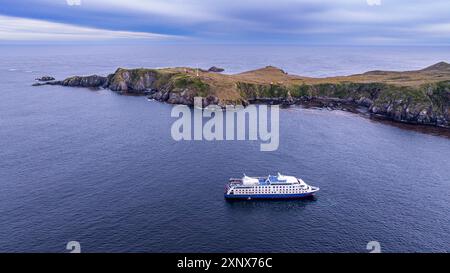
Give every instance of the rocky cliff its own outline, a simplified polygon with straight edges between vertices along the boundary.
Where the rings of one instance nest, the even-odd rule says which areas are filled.
[[[367,108],[370,113],[396,121],[408,123],[430,125],[445,127],[450,127],[450,81],[443,81],[435,83],[428,83],[417,87],[399,86],[382,83],[339,83],[303,85],[295,85],[288,87],[280,85],[267,85],[243,83],[238,83],[238,87],[245,98],[251,102],[274,103],[287,105],[296,104],[311,104],[315,106],[333,109],[347,110],[358,106]]]
[[[295,104],[312,104],[319,107],[346,110],[356,107],[365,107],[369,113],[401,122],[417,124],[423,124],[450,128],[450,65],[445,62],[441,62],[421,70],[400,72],[392,71],[372,71],[361,74],[340,77],[318,78],[313,78],[290,75],[280,69],[271,66],[257,70],[231,75],[221,74],[199,69],[185,68],[149,69],[144,68],[134,69],[119,68],[112,74],[105,77],[96,75],[88,76],[74,76],[61,81],[51,81],[35,83],[34,85],[57,85],[78,87],[105,88],[124,94],[147,95],[149,98],[174,104],[193,105],[194,97],[199,96],[203,97],[203,105],[217,104],[221,106],[232,104],[264,103],[290,105]]]

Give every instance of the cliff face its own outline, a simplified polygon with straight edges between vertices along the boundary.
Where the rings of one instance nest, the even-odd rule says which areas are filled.
[[[286,105],[311,103],[320,107],[325,107],[333,109],[347,109],[352,106],[358,106],[367,107],[370,113],[400,122],[433,125],[444,127],[450,127],[450,81],[443,81],[441,82],[424,84],[418,87],[398,86],[381,83],[335,83],[331,84],[295,85],[287,87],[280,85],[267,85],[243,83],[238,83],[238,87],[245,98],[251,102],[277,103]]]
[[[149,89],[156,88],[156,81],[162,76],[156,70],[150,69],[129,69],[118,68],[115,73],[111,74],[107,77],[108,81],[107,87],[111,90],[126,93],[138,93],[136,94],[144,93]]]
[[[173,104],[177,104],[194,105],[194,97],[199,96],[204,97],[204,106],[212,104],[218,104],[220,101],[218,97],[212,95],[209,84],[203,81],[192,72],[190,74],[187,69],[182,72],[174,70],[136,69],[125,69],[119,68],[115,73],[108,76],[105,87],[115,91],[127,94],[135,94],[146,95],[151,99],[167,102]]]
[[[105,86],[107,82],[107,78],[102,76],[92,75],[93,76],[88,76],[84,77],[78,76],[71,77],[66,79],[61,82],[61,85],[65,86],[80,87],[98,87]]]
[[[381,92],[369,109],[372,113],[390,118],[396,121],[401,121],[410,123],[414,123],[434,125],[446,127],[450,127],[450,81],[422,85],[419,89],[411,89],[405,88],[392,91],[388,88],[386,92]]]
[[[311,78],[289,75],[282,70],[274,67],[270,67],[233,75],[227,75],[189,68],[144,69],[128,69],[120,68],[106,77],[94,75],[82,77],[76,76],[60,81],[39,82],[33,85],[56,85],[98,88],[106,88],[124,94],[147,95],[149,98],[174,104],[193,105],[194,97],[199,96],[203,97],[203,107],[214,103],[223,106],[230,104],[264,103],[289,105],[294,104],[312,104],[316,106],[345,110],[352,107],[366,107],[369,113],[401,122],[431,125],[445,127],[450,127],[450,65],[442,62],[421,70],[401,72],[389,71],[373,71],[361,74],[342,77],[320,78]]]

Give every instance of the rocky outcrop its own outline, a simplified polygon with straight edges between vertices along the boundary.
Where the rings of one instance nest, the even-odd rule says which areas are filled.
[[[37,82],[32,84],[32,86],[36,86],[51,85],[61,85],[61,81],[49,81],[45,82]]]
[[[97,76],[98,75],[93,75],[91,76],[84,76],[86,77],[77,76],[71,77],[66,79],[61,82],[61,85],[65,86],[78,87],[90,87],[94,88],[103,87],[107,86],[107,77]]]
[[[58,85],[74,87],[85,87],[92,88],[107,87],[108,80],[107,77],[105,77],[94,75],[90,75],[92,76],[75,76],[67,78],[61,81],[56,81],[54,80],[36,83],[33,84],[33,86],[52,85]]]
[[[108,76],[108,83],[107,87],[112,90],[123,93],[128,93],[145,94],[147,90],[151,89],[156,87],[156,82],[160,75],[156,70],[150,69],[128,69],[118,68],[116,72]]]
[[[441,82],[423,86],[420,93],[416,93],[404,91],[402,96],[395,96],[389,97],[384,95],[372,103],[369,107],[371,113],[397,121],[402,122],[417,124],[433,125],[443,127],[450,127],[450,82]]]
[[[214,72],[219,73],[225,71],[225,69],[214,66],[211,67],[207,70],[210,72]]]
[[[54,81],[55,79],[54,77],[50,76],[43,76],[39,78],[34,79],[37,81],[45,82],[50,81]]]

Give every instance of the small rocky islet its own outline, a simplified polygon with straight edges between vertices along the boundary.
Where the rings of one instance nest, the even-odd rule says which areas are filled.
[[[50,76],[43,76],[39,78],[34,79],[37,81],[43,82],[54,81],[55,79],[54,77]]]
[[[279,104],[287,106],[294,104],[352,111],[351,109],[363,107],[370,114],[403,123],[429,125],[450,128],[450,64],[443,61],[420,70],[404,71],[371,71],[361,74],[334,77],[316,78],[291,75],[278,68],[271,66],[237,74],[222,74],[223,68],[212,67],[208,70],[184,67],[153,69],[143,68],[131,69],[119,68],[113,73],[106,76],[93,75],[89,76],[74,76],[58,81],[49,76],[42,77],[40,81],[33,84],[34,86],[49,85],[94,88],[105,88],[123,94],[144,95],[149,98],[173,104],[193,105],[195,96],[203,97],[203,107],[214,104],[224,107],[228,105],[248,105],[254,103]]]

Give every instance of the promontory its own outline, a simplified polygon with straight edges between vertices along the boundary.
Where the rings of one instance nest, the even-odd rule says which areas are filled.
[[[203,106],[214,104],[222,106],[229,104],[240,104],[245,106],[252,103],[263,103],[289,105],[298,104],[305,104],[332,109],[349,109],[353,107],[365,107],[369,113],[403,123],[422,124],[450,128],[450,64],[443,61],[420,70],[404,71],[373,71],[347,76],[316,78],[291,75],[278,68],[271,66],[237,74],[226,74],[200,69],[184,67],[153,69],[143,68],[128,69],[119,67],[114,73],[105,76],[73,76],[60,81],[55,80],[35,83],[34,86],[47,85],[57,85],[77,87],[104,88],[123,94],[145,95],[149,98],[173,104],[193,105],[195,96],[203,97]]]

